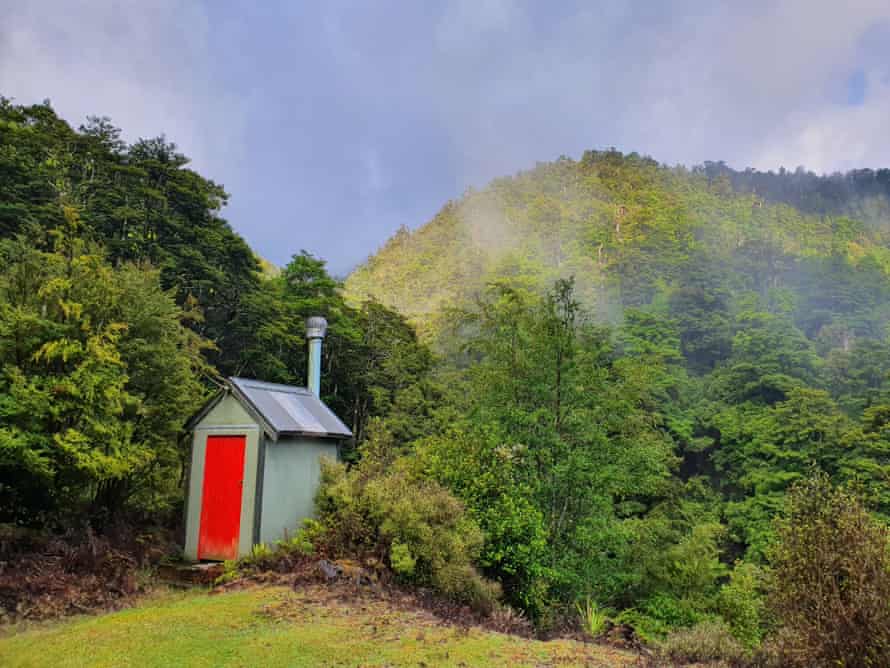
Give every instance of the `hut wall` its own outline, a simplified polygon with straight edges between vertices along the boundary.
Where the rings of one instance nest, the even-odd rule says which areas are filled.
[[[283,438],[276,442],[266,441],[264,449],[261,516],[259,542],[271,544],[287,535],[292,536],[301,525],[303,520],[314,515],[314,499],[319,483],[322,456],[337,460],[338,452],[336,441],[306,438]]]

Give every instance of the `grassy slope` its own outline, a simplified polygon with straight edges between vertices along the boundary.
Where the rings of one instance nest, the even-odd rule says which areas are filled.
[[[30,666],[320,666],[381,666],[386,665],[427,666],[532,666],[551,665],[632,666],[637,657],[631,653],[569,641],[530,641],[495,633],[443,625],[426,612],[400,609],[379,601],[342,602],[322,590],[292,591],[282,588],[265,588],[214,595],[200,593],[168,594],[134,608],[97,617],[82,618],[30,629],[0,640],[0,665],[8,668]]]

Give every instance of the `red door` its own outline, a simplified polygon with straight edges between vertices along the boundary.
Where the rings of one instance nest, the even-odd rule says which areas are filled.
[[[245,444],[246,436],[211,435],[207,437],[198,549],[198,558],[224,560],[237,558],[241,510]]]

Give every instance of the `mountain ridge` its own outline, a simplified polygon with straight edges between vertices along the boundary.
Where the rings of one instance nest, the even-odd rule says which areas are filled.
[[[489,282],[505,279],[543,290],[557,278],[574,276],[583,303],[602,320],[618,321],[625,307],[646,306],[674,292],[698,270],[722,271],[734,292],[754,292],[767,299],[770,290],[788,290],[800,297],[804,277],[812,272],[813,265],[831,260],[845,265],[843,275],[885,287],[890,273],[890,253],[887,244],[890,222],[890,170],[862,170],[822,177],[803,171],[771,173],[732,170],[722,163],[707,163],[690,169],[663,165],[650,158],[613,151],[588,151],[577,161],[564,157],[510,177],[497,178],[484,188],[445,204],[432,220],[412,232],[403,227],[345,280],[345,293],[352,300],[372,297],[408,316],[426,339],[436,338],[443,312],[471,301]]]

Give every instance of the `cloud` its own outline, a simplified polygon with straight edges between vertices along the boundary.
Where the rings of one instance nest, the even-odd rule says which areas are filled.
[[[236,101],[213,84],[213,55],[208,49],[210,26],[207,13],[198,5],[168,0],[116,3],[82,1],[61,3],[36,0],[15,2],[3,0],[0,27],[0,93],[14,97],[19,103],[33,103],[49,98],[57,112],[76,126],[89,115],[109,115],[129,140],[165,134],[192,158],[195,168],[221,180],[232,172],[226,166],[238,163],[243,123]]]
[[[887,161],[890,156],[890,134],[878,139],[871,133],[882,126],[880,115],[890,109],[881,90],[862,99],[862,110],[831,101],[830,88],[856,71],[862,36],[890,19],[890,6],[886,2],[816,3],[801,0],[708,7],[699,3],[673,3],[668,11],[603,3],[593,10],[584,5],[564,16],[534,17],[532,2],[523,9],[493,13],[490,4],[460,3],[440,19],[440,58],[435,62],[436,80],[442,83],[443,120],[463,152],[473,155],[466,169],[471,175],[493,155],[497,171],[509,171],[508,164],[553,158],[561,152],[574,154],[586,147],[613,145],[646,153],[665,161],[693,163],[709,159],[724,159],[742,166],[773,167],[804,163],[825,171],[866,159]],[[890,49],[884,41],[884,61],[890,60]],[[482,69],[485,78],[474,75],[473,69]],[[869,92],[876,82],[869,78]]]
[[[782,165],[791,168],[801,165],[818,172],[840,171],[867,166],[878,167],[887,166],[890,154],[890,86],[885,78],[873,75],[866,77],[868,94],[859,105],[835,105],[819,111],[792,115],[786,124],[790,130],[785,138],[776,138],[772,144],[763,148],[761,154],[752,160],[752,164],[764,169]]]
[[[177,142],[199,171],[225,184],[233,196],[226,216],[261,254],[280,264],[301,247],[327,258],[340,274],[365,257],[403,223],[416,228],[467,188],[562,155],[579,156],[585,149],[610,147],[643,153],[670,164],[723,160],[736,167],[771,168],[805,166],[821,172],[890,162],[890,4],[883,0],[852,0],[842,3],[783,0],[629,3],[623,0],[540,2],[533,0],[453,0],[445,4],[400,1],[293,3],[282,0],[246,5],[168,0],[120,3],[0,0],[0,92],[28,103],[50,97],[61,114],[76,125],[87,114],[110,115],[130,139],[164,133]],[[863,85],[851,99],[850,84],[857,76]]]

